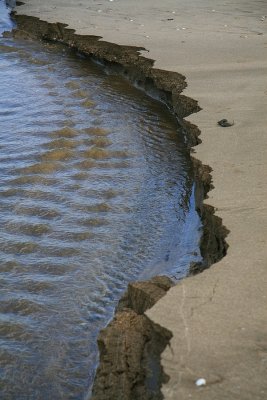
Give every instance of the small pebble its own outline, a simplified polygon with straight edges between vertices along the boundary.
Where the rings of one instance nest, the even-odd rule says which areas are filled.
[[[206,379],[202,378],[198,378],[200,379],[197,379],[195,383],[197,387],[198,386],[205,386],[206,384]]]
[[[226,119],[223,119],[219,121],[216,123],[222,127],[229,127],[234,125],[234,122],[230,122]]]

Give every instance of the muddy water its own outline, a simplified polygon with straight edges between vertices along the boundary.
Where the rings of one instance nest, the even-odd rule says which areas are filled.
[[[192,191],[191,167],[181,134],[177,129],[175,120],[160,103],[151,99],[116,76],[106,74],[98,67],[58,46],[0,39],[0,197],[1,211],[0,240],[0,270],[1,292],[0,315],[0,397],[4,399],[84,399],[90,391],[97,359],[96,337],[111,317],[116,303],[129,281],[149,277],[156,274],[166,274],[178,278],[185,275],[190,262],[200,258],[198,246],[200,222],[194,210]]]

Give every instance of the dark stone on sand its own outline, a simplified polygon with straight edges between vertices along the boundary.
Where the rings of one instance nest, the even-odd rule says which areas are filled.
[[[223,119],[217,122],[219,123],[216,123],[222,127],[229,127],[234,125],[234,122],[230,123],[227,119]]]

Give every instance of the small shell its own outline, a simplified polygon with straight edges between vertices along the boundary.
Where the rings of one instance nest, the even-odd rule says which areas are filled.
[[[206,379],[202,378],[200,378],[195,381],[196,386],[205,386],[206,384]]]

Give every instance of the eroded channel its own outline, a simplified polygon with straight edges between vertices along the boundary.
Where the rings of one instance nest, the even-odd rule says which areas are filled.
[[[100,329],[104,327],[112,316],[114,308],[128,282],[162,274],[178,279],[186,275],[190,262],[199,260],[200,221],[194,207],[192,168],[188,151],[173,116],[159,103],[113,74],[107,74],[98,66],[58,45],[29,42],[2,38],[0,42],[0,161],[1,165],[0,184],[1,219],[0,234],[1,284],[0,329],[1,399],[83,399],[90,390],[98,357],[96,341]]]

